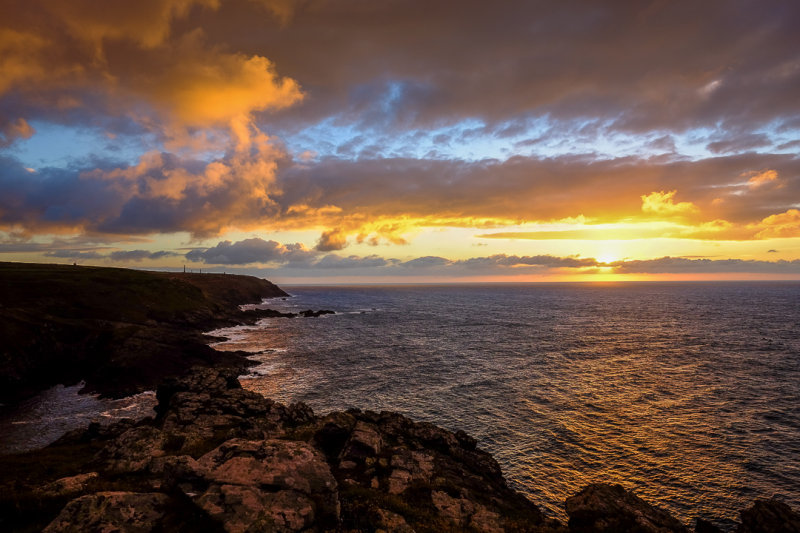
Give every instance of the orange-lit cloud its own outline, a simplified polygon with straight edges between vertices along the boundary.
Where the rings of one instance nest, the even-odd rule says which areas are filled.
[[[774,170],[766,170],[764,171],[755,173],[751,173],[751,176],[748,180],[747,185],[752,189],[757,188],[769,183],[775,182],[778,178],[778,173]]]
[[[785,238],[800,237],[800,210],[796,209],[790,209],[785,212],[769,216],[763,219],[760,223],[756,225],[756,228],[762,228],[756,235],[761,238],[781,237]]]
[[[674,200],[677,190],[666,192],[665,191],[655,192],[641,196],[642,202],[642,212],[668,216],[681,215],[697,212],[699,208],[690,202],[681,202],[675,203]]]
[[[131,237],[187,233],[194,239],[226,240],[225,232],[305,232],[307,242],[274,246],[255,241],[214,245],[195,254],[199,262],[229,254],[306,258],[335,269],[412,266],[458,270],[491,263],[495,269],[550,268],[539,251],[499,250],[501,239],[576,241],[655,239],[732,242],[799,237],[800,159],[796,154],[800,124],[800,70],[796,62],[798,5],[772,0],[739,2],[733,7],[723,0],[698,3],[579,2],[547,4],[514,0],[497,4],[465,0],[454,18],[451,5],[414,0],[378,4],[356,0],[147,0],[98,6],[91,0],[5,0],[0,33],[0,231],[30,239],[46,234]],[[413,260],[415,240],[430,228],[469,228],[494,247],[486,258],[444,259],[428,251]],[[98,146],[60,162],[25,151],[55,129],[97,132]],[[100,260],[156,260],[140,251],[61,246],[46,253],[82,253]],[[590,269],[577,248],[562,255]],[[393,249],[413,259],[388,260]]]
[[[16,118],[18,119],[9,121],[4,124],[0,121],[0,147],[9,145],[19,139],[25,139],[29,138],[35,133],[35,129],[23,118]]]

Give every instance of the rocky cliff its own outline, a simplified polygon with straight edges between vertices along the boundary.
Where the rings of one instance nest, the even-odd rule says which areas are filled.
[[[201,333],[210,329],[255,320],[258,316],[241,312],[237,305],[260,302],[265,297],[287,296],[280,288],[265,280],[247,276],[150,272],[113,268],[13,263],[0,263],[0,403],[11,403],[57,383],[72,384],[85,379],[88,390],[111,396],[121,396],[152,389],[166,377],[181,375],[192,366],[242,366],[248,363],[242,356],[215,352]]]
[[[158,388],[156,416],[140,422],[122,422],[109,427],[94,426],[69,434],[45,450],[0,458],[0,531],[241,531],[523,532],[688,532],[686,525],[616,485],[592,485],[565,501],[570,520],[566,525],[545,517],[534,504],[508,487],[496,461],[463,432],[450,432],[430,424],[416,422],[396,413],[353,410],[317,416],[304,404],[282,405],[241,388],[234,373],[203,368],[181,379],[173,379]],[[778,501],[759,502],[743,513],[739,532],[800,531],[800,516]],[[696,531],[718,531],[711,523],[699,521]]]

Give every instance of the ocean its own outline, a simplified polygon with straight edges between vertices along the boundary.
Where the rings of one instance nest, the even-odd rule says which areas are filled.
[[[499,462],[509,482],[552,515],[563,519],[563,500],[590,482],[619,483],[689,524],[699,516],[729,528],[753,499],[777,497],[796,509],[800,506],[800,283],[759,282],[666,283],[287,287],[292,298],[267,301],[264,306],[284,311],[331,309],[337,313],[313,319],[267,319],[256,325],[222,330],[231,339],[216,348],[248,350],[259,364],[241,380],[244,387],[283,402],[307,402],[318,414],[352,407],[394,411],[473,435]]]

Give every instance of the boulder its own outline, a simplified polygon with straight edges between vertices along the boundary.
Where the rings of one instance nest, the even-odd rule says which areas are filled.
[[[711,522],[701,518],[698,518],[696,522],[695,529],[695,533],[724,533],[723,530],[712,523]]]
[[[144,425],[128,429],[111,441],[97,454],[96,459],[103,465],[105,470],[110,473],[117,473],[138,472],[146,470],[154,458],[164,455],[164,446],[167,438],[165,434],[157,428],[148,425]]]
[[[569,527],[572,532],[615,532],[634,531],[640,533],[688,533],[688,529],[679,521],[663,510],[649,504],[621,486],[606,484],[591,484],[573,496],[566,499],[565,508],[569,518]]]
[[[87,473],[61,478],[40,487],[35,491],[38,496],[45,497],[61,497],[73,495],[84,492],[89,482],[95,479],[100,475],[96,472]]]
[[[257,441],[233,439],[224,443],[198,460],[193,478],[200,481],[186,491],[199,507],[223,524],[227,531],[244,531],[249,522],[261,524],[268,530],[283,531],[299,531],[313,526],[321,529],[337,526],[340,512],[337,485],[323,454],[305,442],[272,439]]]
[[[737,528],[737,533],[800,533],[800,514],[794,511],[786,504],[774,499],[768,500],[758,500],[749,508],[740,512],[742,524]]]
[[[80,533],[92,531],[113,531],[123,533],[148,533],[159,528],[168,500],[166,495],[158,493],[103,492],[82,496],[69,502],[55,519],[44,529],[43,533],[69,532]]]

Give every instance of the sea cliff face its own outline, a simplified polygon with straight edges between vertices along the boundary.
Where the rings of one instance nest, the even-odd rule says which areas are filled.
[[[468,435],[413,421],[397,413],[354,410],[317,416],[305,404],[282,405],[241,388],[234,372],[200,368],[186,377],[171,380],[158,388],[157,416],[135,423],[127,420],[105,428],[97,425],[66,435],[48,449],[1,459],[0,529],[7,531],[214,531],[241,532],[249,531],[540,532],[687,532],[687,526],[617,485],[592,485],[566,500],[567,525],[545,517],[534,504],[508,487],[496,461]],[[800,517],[782,503],[761,501],[742,513],[740,532],[800,531]],[[712,524],[700,521],[696,531],[718,531]]]
[[[239,311],[239,304],[256,303],[267,297],[288,296],[281,289],[266,280],[239,275],[167,273],[110,268],[14,263],[0,263],[0,387],[0,403],[11,403],[57,383],[68,385],[84,380],[88,391],[119,397],[154,388],[166,377],[181,375],[193,366],[244,366],[248,362],[237,354],[221,354],[208,347],[202,331],[255,320],[257,316]]]

